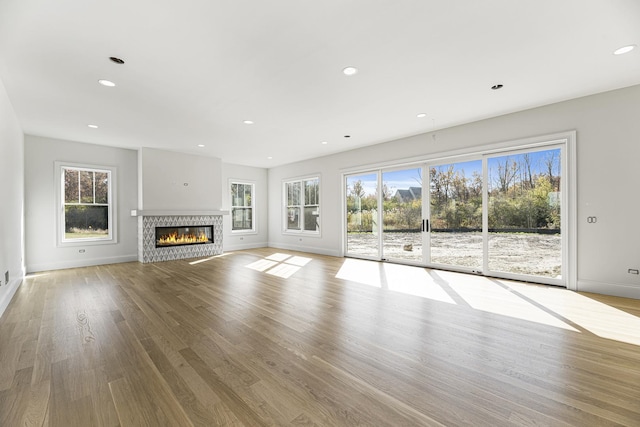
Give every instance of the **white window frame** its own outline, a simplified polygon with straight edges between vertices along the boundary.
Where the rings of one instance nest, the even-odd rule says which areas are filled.
[[[58,247],[114,244],[118,242],[117,223],[117,218],[115,213],[117,212],[117,168],[113,166],[65,162],[55,161],[55,172],[56,192],[55,196],[56,214],[56,233],[57,239],[56,243]],[[65,234],[65,192],[64,169],[71,169],[88,171],[105,172],[109,174],[108,202],[107,204],[108,210],[108,235],[101,238],[90,237],[86,238],[66,239]]]
[[[229,182],[229,190],[231,222],[231,234],[257,234],[256,213],[255,191],[256,187],[255,182],[246,180],[230,179]],[[235,185],[249,185],[251,188],[251,206],[237,206],[234,204],[232,187]],[[249,208],[251,209],[251,229],[241,229],[235,230],[233,229],[234,213],[234,208],[240,208],[244,209]]]
[[[283,193],[283,213],[282,217],[283,225],[283,234],[303,235],[319,237],[321,234],[321,224],[322,216],[320,215],[321,211],[321,199],[320,195],[321,191],[321,178],[320,174],[311,175],[302,177],[283,180],[282,185]],[[318,197],[319,201],[317,204],[309,205],[306,204],[304,182],[316,180],[318,181]],[[304,230],[304,208],[308,206],[317,206],[316,210],[318,219],[316,230]],[[288,205],[288,185],[298,183],[301,189],[300,194],[300,204],[296,205]],[[288,222],[289,208],[298,207],[300,210],[300,214],[298,218],[298,223],[299,229],[292,229],[288,228],[289,220]]]

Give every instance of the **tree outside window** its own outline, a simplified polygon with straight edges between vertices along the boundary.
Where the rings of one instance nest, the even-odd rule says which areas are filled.
[[[232,232],[251,232],[255,231],[254,220],[254,191],[255,187],[253,183],[249,183],[231,182],[231,205],[232,227]]]
[[[319,223],[320,209],[319,186],[319,177],[314,177],[298,180],[285,182],[284,187],[286,203],[286,208],[285,231],[303,232],[318,234],[320,228]]]
[[[64,229],[62,241],[65,242],[83,240],[112,240],[111,228],[112,219],[111,212],[111,171],[107,170],[66,167],[61,167],[61,173],[63,190],[62,225]]]

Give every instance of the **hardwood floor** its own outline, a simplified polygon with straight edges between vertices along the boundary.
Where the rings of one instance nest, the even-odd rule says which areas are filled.
[[[426,269],[258,248],[207,259],[145,264],[129,263],[38,273],[26,278],[0,322],[0,426],[288,426],[502,426],[573,426],[640,425],[640,301],[571,292],[566,290]]]

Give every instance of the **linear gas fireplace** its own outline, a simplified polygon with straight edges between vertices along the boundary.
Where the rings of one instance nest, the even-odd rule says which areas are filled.
[[[213,243],[213,225],[205,225],[203,226],[177,226],[169,227],[159,226],[155,228],[155,244],[156,248],[163,247],[169,247]]]
[[[145,263],[203,257],[207,257],[222,254],[223,230],[222,211],[217,211],[212,214],[192,215],[169,215],[162,212],[156,213],[152,211],[148,211],[138,216],[139,225],[138,254],[138,260]]]

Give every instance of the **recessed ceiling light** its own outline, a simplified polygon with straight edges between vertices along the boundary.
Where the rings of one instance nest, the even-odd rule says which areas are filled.
[[[421,113],[417,114],[417,117],[419,118],[423,118],[427,116],[427,114],[425,113]]]
[[[197,146],[201,148],[205,147],[205,145],[203,144],[198,144]]]
[[[492,90],[498,90],[504,87],[503,86],[502,84],[496,84],[491,87]]]
[[[619,48],[612,53],[615,55],[621,55],[630,52],[636,48],[638,46],[634,45],[628,45]]]
[[[98,125],[92,124],[91,124],[86,125],[90,128],[95,129],[99,128],[98,127]]]
[[[321,144],[326,145],[329,143],[326,141],[322,141]]]
[[[102,79],[98,81],[101,85],[109,87],[114,87],[117,85],[113,82],[108,80]]]
[[[352,76],[356,74],[358,71],[358,69],[352,66],[349,66],[343,69],[343,73],[348,76]]]
[[[250,120],[244,120],[243,123],[249,125],[255,124],[254,123],[254,122]]]
[[[109,59],[113,62],[119,64],[124,64],[124,60],[121,59],[116,57],[110,57]]]
[[[268,156],[268,157],[266,158],[270,160],[274,158],[272,156]]]

